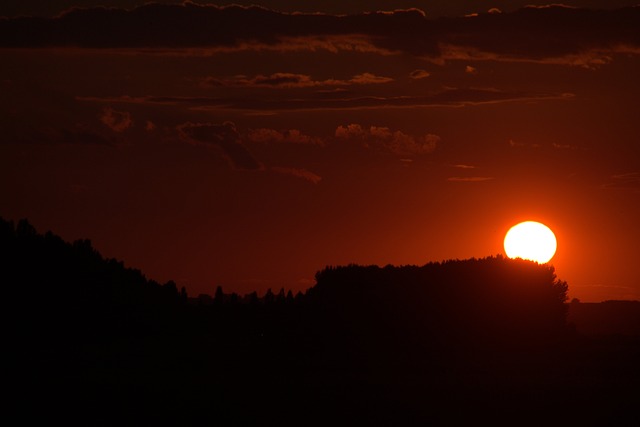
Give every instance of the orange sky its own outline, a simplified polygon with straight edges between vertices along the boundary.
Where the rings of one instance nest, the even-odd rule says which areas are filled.
[[[102,255],[119,258],[159,281],[174,279],[192,294],[212,293],[216,285],[242,293],[283,287],[303,290],[312,285],[315,272],[328,264],[420,264],[454,258],[482,257],[503,252],[502,239],[511,225],[523,220],[539,220],[553,229],[558,239],[558,253],[552,261],[560,278],[569,281],[570,296],[586,301],[640,298],[640,264],[636,261],[640,230],[640,131],[637,102],[640,95],[640,8],[593,10],[561,8],[531,8],[470,17],[454,16],[478,10],[473,2],[432,3],[447,19],[415,11],[346,16],[286,14],[264,9],[169,6],[71,12],[54,19],[33,20],[8,18],[0,22],[0,86],[0,216],[10,219],[28,218],[39,231],[52,230],[67,239],[90,238]],[[9,2],[1,14],[36,13]]]

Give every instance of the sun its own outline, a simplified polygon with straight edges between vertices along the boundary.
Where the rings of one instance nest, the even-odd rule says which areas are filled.
[[[541,264],[549,262],[556,252],[557,246],[556,237],[549,227],[541,223],[533,221],[526,221],[513,226],[507,233],[504,240],[504,248],[506,253],[509,258],[520,258],[537,262]]]

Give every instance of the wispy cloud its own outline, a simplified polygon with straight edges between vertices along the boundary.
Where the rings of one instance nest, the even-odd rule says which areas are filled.
[[[218,78],[209,76],[201,80],[201,86],[208,88],[220,86],[255,87],[286,88],[300,88],[322,86],[343,86],[373,84],[380,84],[392,82],[394,79],[369,73],[364,73],[356,75],[349,79],[344,80],[336,79],[314,80],[310,75],[290,73],[274,73],[268,76],[262,75],[251,77],[240,75],[229,78]]]
[[[430,77],[431,73],[423,69],[417,69],[413,71],[409,74],[409,78],[416,80],[424,79]]]
[[[188,122],[177,127],[180,137],[186,142],[198,145],[218,147],[233,168],[243,170],[262,170],[263,166],[252,155],[246,147],[242,144],[234,123],[226,122],[222,124],[202,123],[194,123]]]
[[[318,184],[322,181],[322,177],[316,174],[305,169],[300,168],[280,167],[272,167],[271,170],[277,173],[294,176],[294,177],[306,180],[314,184]]]
[[[187,143],[202,146],[210,146],[219,148],[233,169],[269,172],[286,175],[305,180],[314,184],[319,184],[322,180],[321,176],[304,168],[276,166],[271,167],[265,166],[253,156],[243,142],[268,143],[316,144],[316,140],[296,130],[281,132],[269,129],[250,130],[243,138],[233,122],[225,122],[221,124],[203,123],[192,123],[188,122],[177,127],[180,138]]]
[[[601,188],[608,189],[623,189],[632,190],[635,192],[640,192],[640,172],[629,172],[627,173],[617,174],[610,177],[608,182],[602,185],[601,184]]]
[[[567,144],[552,143],[552,148],[553,148],[557,150],[583,150],[587,149],[586,147],[582,147],[577,145]]]
[[[76,97],[78,101],[114,104],[118,103],[125,104],[174,105],[188,107],[192,109],[208,111],[223,110],[236,110],[255,111],[263,113],[269,111],[337,110],[380,109],[429,107],[456,107],[513,102],[555,100],[572,99],[571,94],[536,93],[509,91],[504,91],[493,89],[470,88],[468,89],[447,89],[433,94],[417,96],[376,96],[350,97],[348,93],[334,93],[335,96],[319,98],[289,97],[244,98],[240,99],[208,97],[145,96],[137,97],[126,96],[114,97]]]
[[[103,109],[99,117],[100,121],[106,126],[115,132],[123,132],[133,126],[133,121],[130,113],[122,111],[117,111],[110,107],[108,107]]]
[[[451,177],[447,178],[447,181],[454,182],[482,182],[492,180],[496,178],[492,177],[474,176],[472,177]]]
[[[532,148],[537,149],[542,147],[542,145],[537,143],[529,143],[517,141],[511,139],[508,141],[508,145],[512,148]]]

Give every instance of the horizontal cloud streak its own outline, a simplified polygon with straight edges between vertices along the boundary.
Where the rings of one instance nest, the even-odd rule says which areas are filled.
[[[418,80],[422,79],[427,78],[431,75],[428,71],[421,69],[417,69],[413,71],[409,75],[411,79]]]
[[[451,177],[447,178],[447,181],[454,182],[482,182],[492,180],[496,178],[492,177],[487,177],[476,176],[472,177]]]
[[[318,184],[322,179],[322,177],[316,174],[305,169],[300,168],[278,167],[272,167],[271,170],[277,173],[288,175],[303,179],[310,182],[314,184]]]
[[[356,75],[352,78],[347,80],[334,79],[318,80],[313,80],[310,75],[289,73],[275,73],[268,76],[263,75],[259,75],[250,78],[246,76],[236,76],[232,78],[222,79],[212,77],[208,77],[202,80],[202,86],[210,88],[210,87],[221,86],[287,88],[300,88],[320,86],[346,86],[356,84],[360,85],[369,84],[379,84],[393,82],[392,78],[366,73]]]
[[[609,181],[601,186],[601,188],[606,189],[622,189],[633,190],[640,193],[640,172],[630,172],[628,173],[618,174],[611,176]]]
[[[375,96],[350,98],[346,97],[338,97],[318,99],[314,98],[278,99],[240,99],[205,97],[172,97],[154,96],[132,97],[127,96],[102,98],[98,97],[77,97],[79,101],[111,103],[156,104],[161,105],[181,105],[200,110],[246,110],[269,111],[310,110],[374,109],[379,108],[400,108],[446,106],[455,107],[470,105],[488,104],[519,101],[536,101],[556,99],[569,99],[574,95],[568,94],[533,93],[500,91],[493,89],[450,89],[440,92],[423,96],[397,96],[393,97]]]
[[[182,4],[148,4],[131,10],[108,8],[73,9],[54,18],[23,18],[3,19],[0,23],[0,45],[10,47],[33,47],[64,46],[101,48],[146,47],[202,47],[206,46],[239,47],[244,43],[263,45],[276,45],[287,39],[309,36],[361,35],[381,37],[396,34],[395,38],[405,38],[424,22],[424,14],[417,10],[396,11],[391,13],[370,13],[348,16],[339,16],[320,14],[281,13],[260,7],[198,5],[189,1]],[[394,44],[381,39],[379,47]]]
[[[129,10],[104,8],[74,9],[54,18],[5,18],[0,20],[0,47],[70,47],[128,49],[177,49],[194,48],[228,50],[264,49],[287,50],[352,50],[385,53],[402,53],[442,60],[451,59],[481,59],[548,62],[590,66],[610,61],[609,55],[617,52],[640,53],[640,7],[630,7],[614,10],[594,10],[571,8],[556,5],[547,7],[527,7],[511,13],[483,13],[467,17],[428,19],[422,11],[414,9],[341,16],[322,14],[282,13],[260,7],[198,5],[187,1],[183,4],[149,4]]]

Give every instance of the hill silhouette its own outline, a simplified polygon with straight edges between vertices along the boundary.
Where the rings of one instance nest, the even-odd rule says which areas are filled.
[[[11,418],[21,424],[46,421],[82,425],[316,425],[351,423],[361,425],[459,425],[492,423],[497,425],[628,424],[637,421],[640,339],[630,328],[625,335],[604,331],[584,336],[579,325],[588,325],[592,315],[583,303],[568,320],[566,312],[577,304],[566,304],[567,283],[557,278],[552,267],[500,256],[411,266],[330,266],[316,274],[316,285],[303,294],[284,291],[239,295],[217,288],[214,295],[190,298],[171,281],[161,285],[121,262],[103,258],[86,239],[68,244],[52,233],[40,234],[25,220],[13,223],[0,219],[0,279],[3,285],[8,362]],[[598,315],[608,319],[617,310],[609,307]],[[633,307],[623,319],[633,319]]]

